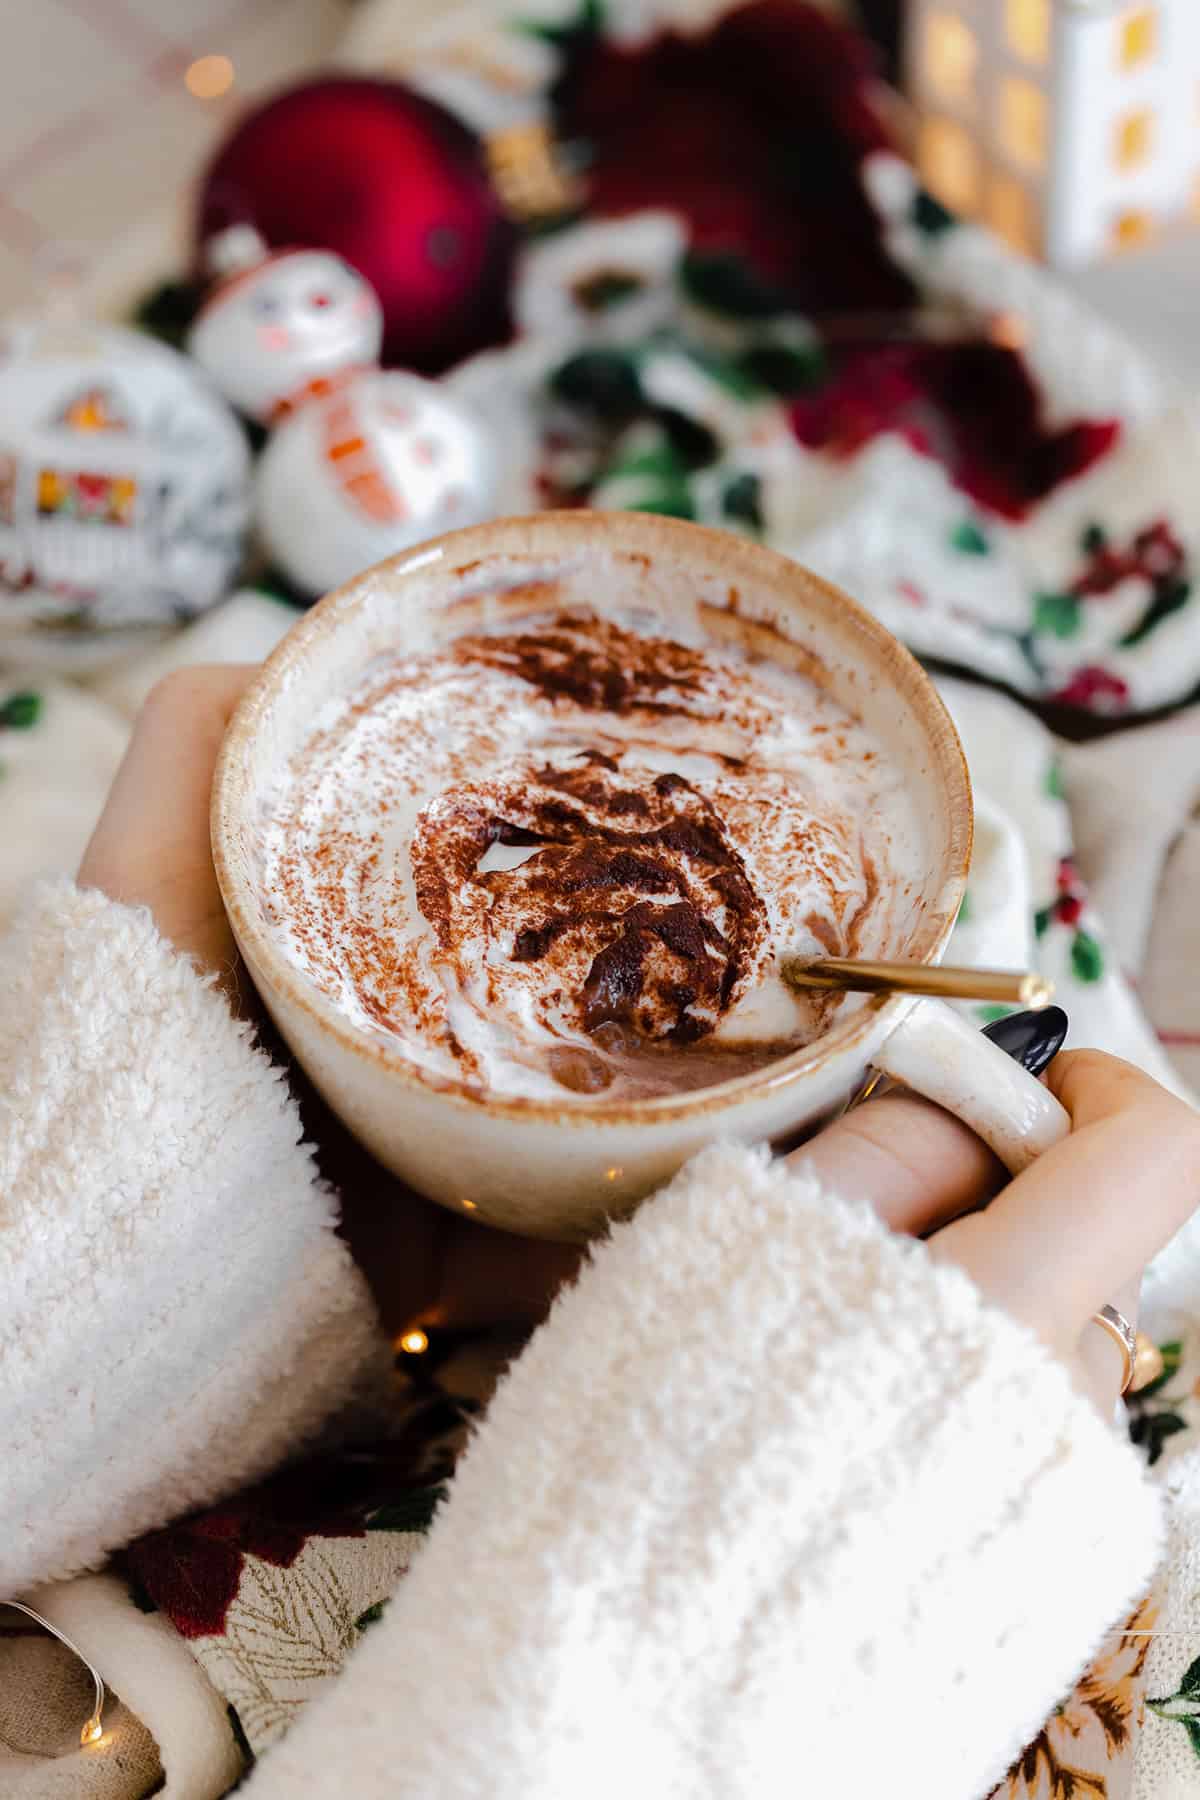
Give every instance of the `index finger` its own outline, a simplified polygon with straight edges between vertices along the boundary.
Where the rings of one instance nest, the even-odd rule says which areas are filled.
[[[1072,1134],[1004,1188],[987,1213],[972,1221],[973,1232],[986,1241],[989,1266],[1008,1292],[1021,1293],[1031,1304],[1083,1317],[1107,1301],[1169,1242],[1200,1204],[1200,1114],[1133,1066],[1093,1050],[1060,1054],[1045,1079],[1072,1117]]]
[[[920,1237],[981,1204],[1007,1179],[1003,1168],[987,1147],[961,1120],[931,1102],[905,1091],[891,1093],[850,1110],[787,1160],[804,1163],[831,1189],[866,1199],[891,1230]]]

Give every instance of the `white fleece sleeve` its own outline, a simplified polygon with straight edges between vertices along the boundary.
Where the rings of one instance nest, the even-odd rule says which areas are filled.
[[[794,1795],[980,1800],[1067,1690],[1100,1639],[1142,1595],[1160,1546],[1159,1505],[1134,1455],[1072,1389],[1066,1373],[1024,1329],[985,1306],[965,1275],[933,1264],[920,1245],[889,1236],[866,1210],[823,1194],[813,1180],[741,1149],[709,1151],[604,1244],[501,1386],[415,1565],[343,1674],[250,1779],[249,1800],[686,1800],[761,1800]]]
[[[382,1339],[364,1283],[334,1231],[335,1205],[319,1181],[284,1080],[206,981],[161,939],[147,914],[57,882],[41,888],[0,945],[0,1596],[97,1564],[132,1537],[259,1475],[316,1430],[382,1352]]]

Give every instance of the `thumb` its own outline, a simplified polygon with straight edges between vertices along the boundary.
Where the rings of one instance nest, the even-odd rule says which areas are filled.
[[[237,959],[212,865],[209,837],[209,800],[214,766],[224,729],[254,669],[241,664],[181,668],[160,681],[147,699],[78,873],[79,886],[99,889],[117,901],[149,908],[160,931],[175,947],[232,983]]]

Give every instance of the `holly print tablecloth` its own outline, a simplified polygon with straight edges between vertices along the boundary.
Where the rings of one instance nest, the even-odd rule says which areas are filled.
[[[669,4],[667,0],[510,0],[412,32],[401,0],[380,0],[357,13],[347,59],[422,85],[485,132],[531,118],[550,124],[580,188],[581,209],[530,234],[512,296],[517,336],[445,377],[502,436],[511,491],[525,503],[654,509],[744,532],[795,556],[851,591],[934,667],[963,736],[978,796],[977,852],[951,955],[962,961],[1037,967],[1053,976],[1072,1021],[1071,1041],[1120,1053],[1183,1092],[1200,1092],[1200,712],[1187,704],[1200,687],[1200,412],[1192,395],[1171,393],[1151,362],[1001,245],[938,207],[895,153],[889,110],[863,44],[794,0]],[[170,1630],[188,1647],[235,1767],[264,1751],[372,1623],[419,1544],[448,1464],[396,1462],[394,1445],[365,1461],[274,1484],[135,1545],[121,1576],[149,1632]],[[1173,1497],[1169,1576],[1030,1744],[999,1791],[1004,1800],[1169,1800],[1200,1790],[1199,1362],[1193,1226],[1158,1262],[1147,1283],[1146,1322],[1166,1348],[1165,1380],[1130,1409],[1130,1429]],[[82,689],[15,669],[0,673],[0,915],[35,874],[73,870],[146,686],[171,663],[260,658],[291,619],[278,601],[244,593],[151,655]],[[425,1395],[420,1427],[437,1446],[447,1422]],[[143,1757],[134,1800],[159,1779]]]

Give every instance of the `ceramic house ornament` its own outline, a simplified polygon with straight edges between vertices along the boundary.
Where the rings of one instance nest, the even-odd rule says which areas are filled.
[[[406,373],[377,368],[384,320],[371,286],[335,254],[315,249],[274,253],[224,280],[202,309],[188,340],[191,353],[232,402],[271,431],[258,469],[257,512],[258,531],[272,560],[298,589],[313,596],[341,584],[360,569],[445,530],[480,521],[492,510],[497,476],[487,435],[475,417],[437,383]]]
[[[1139,245],[1166,224],[1200,210],[1200,7],[1195,0],[912,0],[906,53],[908,88],[918,113],[916,157],[924,185],[953,212],[982,221],[1021,251],[1066,269]]]
[[[90,666],[135,647],[138,632],[190,618],[218,600],[230,586],[241,560],[249,513],[249,454],[244,434],[229,408],[187,359],[140,334],[113,327],[48,318],[15,321],[0,330],[0,660],[69,668]]]

